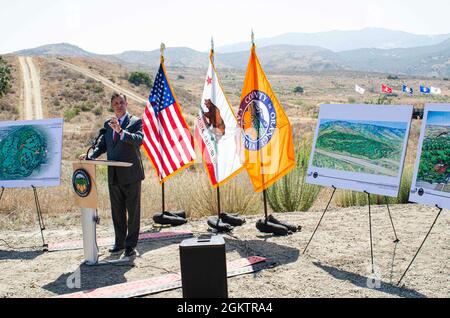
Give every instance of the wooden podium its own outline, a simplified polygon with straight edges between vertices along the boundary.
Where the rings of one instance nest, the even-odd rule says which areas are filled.
[[[110,161],[98,160],[80,160],[73,163],[73,171],[72,184],[75,196],[75,203],[81,210],[82,218],[81,216],[83,237],[83,244],[85,260],[85,265],[99,265],[103,264],[98,261],[98,250],[96,234],[96,226],[99,222],[99,219],[97,211],[98,203],[96,175],[96,166],[132,167],[132,163]],[[105,262],[109,264],[110,262]]]

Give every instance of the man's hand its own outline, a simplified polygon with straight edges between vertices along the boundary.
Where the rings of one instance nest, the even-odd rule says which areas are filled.
[[[119,134],[122,130],[122,129],[117,118],[113,118],[108,122],[110,123],[108,123],[111,128],[117,133]]]

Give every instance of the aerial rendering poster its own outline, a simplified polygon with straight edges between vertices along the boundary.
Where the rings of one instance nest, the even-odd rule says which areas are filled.
[[[416,164],[411,188],[410,201],[420,203],[436,205],[442,208],[450,208],[450,108],[450,104],[434,104],[430,105],[426,105],[420,138]]]
[[[321,105],[318,124],[315,135],[312,154],[309,165],[307,179],[308,183],[370,193],[395,197],[398,195],[409,133],[413,106],[386,105],[353,105],[337,104],[335,105]]]
[[[20,121],[8,121],[0,123],[0,186],[5,188],[44,187],[60,185],[61,171],[62,139],[63,123],[63,119],[52,119],[48,120]]]

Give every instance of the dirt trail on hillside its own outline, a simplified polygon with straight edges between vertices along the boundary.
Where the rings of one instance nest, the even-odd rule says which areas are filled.
[[[44,119],[43,113],[41,93],[40,82],[40,77],[37,69],[31,57],[23,57],[18,57],[20,65],[22,70],[23,86],[23,105],[22,118],[26,120],[40,119]]]
[[[108,79],[100,75],[94,73],[86,69],[76,65],[57,59],[52,59],[52,61],[68,68],[72,70],[80,73],[88,77],[100,82],[107,87],[113,90],[125,94],[129,98],[139,103],[146,104],[147,99],[139,96],[137,94],[114,83]]]

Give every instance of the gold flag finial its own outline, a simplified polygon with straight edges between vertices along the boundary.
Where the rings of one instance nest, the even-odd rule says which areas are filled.
[[[164,61],[164,53],[166,49],[166,47],[164,43],[161,43],[160,49],[161,57],[161,63],[165,62]]]

